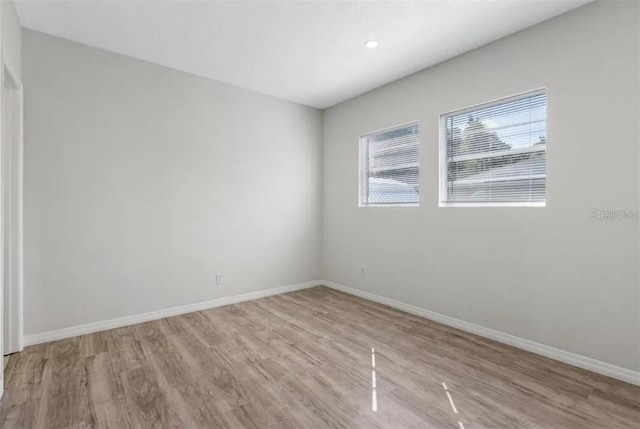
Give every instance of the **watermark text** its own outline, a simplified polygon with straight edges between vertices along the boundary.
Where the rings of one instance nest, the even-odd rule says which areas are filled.
[[[590,219],[593,221],[640,221],[640,213],[638,210],[630,209],[590,209]]]

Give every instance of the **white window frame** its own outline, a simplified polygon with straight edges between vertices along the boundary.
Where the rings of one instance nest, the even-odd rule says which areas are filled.
[[[547,196],[545,193],[545,201],[539,202],[447,202],[448,195],[447,192],[447,152],[446,129],[446,118],[454,114],[457,115],[475,111],[481,108],[486,108],[505,103],[541,94],[547,94],[547,89],[544,87],[497,99],[488,102],[478,103],[464,108],[452,110],[440,115],[439,126],[439,207],[546,207],[547,203]],[[548,153],[548,139],[545,145],[545,153]]]
[[[420,192],[418,192],[418,203],[395,203],[383,204],[367,203],[366,200],[368,188],[368,170],[364,167],[368,166],[368,147],[365,142],[365,138],[371,135],[415,125],[418,126],[418,162],[420,168],[421,144],[421,132],[419,120],[415,120],[404,123],[364,133],[359,136],[358,163],[359,163],[358,180],[358,208],[403,207],[403,208],[412,207],[419,207],[422,198]],[[420,181],[420,173],[418,180]],[[419,188],[421,188],[420,183]]]

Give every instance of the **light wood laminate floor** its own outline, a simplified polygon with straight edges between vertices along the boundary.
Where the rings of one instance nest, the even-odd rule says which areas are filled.
[[[6,369],[7,388],[0,404],[0,424],[2,428],[336,428],[506,428],[549,429],[554,428],[607,429],[640,427],[640,388],[463,332],[365,300],[322,287],[310,289],[26,348],[23,352],[12,356]]]

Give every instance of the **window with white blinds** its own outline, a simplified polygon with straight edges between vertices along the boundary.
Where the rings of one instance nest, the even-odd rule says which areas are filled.
[[[447,114],[441,117],[441,205],[544,205],[546,200],[546,96],[544,91],[537,91]]]
[[[360,206],[419,205],[419,128],[417,123],[413,123],[362,136],[360,140]]]

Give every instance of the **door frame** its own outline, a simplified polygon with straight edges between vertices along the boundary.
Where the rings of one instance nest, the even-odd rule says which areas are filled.
[[[2,195],[0,206],[2,215],[1,220],[0,247],[1,251],[0,266],[0,279],[2,279],[2,294],[0,294],[0,313],[2,322],[7,322],[7,326],[3,327],[2,337],[0,341],[4,342],[5,329],[8,334],[8,344],[2,344],[1,350],[3,355],[18,352],[23,349],[23,303],[24,299],[23,290],[23,155],[24,151],[23,136],[23,86],[20,78],[10,59],[3,52],[1,74],[0,99],[4,100],[8,96],[5,81],[9,82],[13,87],[8,91],[14,91],[16,107],[11,106],[18,116],[16,123],[18,128],[8,141],[4,137],[4,131],[5,124],[0,124],[0,178],[2,185]],[[4,288],[5,270],[9,270],[9,281],[7,293],[10,300],[8,307],[9,315],[4,315],[5,305],[4,300],[5,292]],[[5,256],[5,240],[9,240],[9,266],[4,266]],[[16,219],[11,221],[9,231],[5,231],[5,217],[8,213]],[[11,191],[9,208],[5,206],[5,191]],[[9,177],[10,188],[3,187]],[[7,153],[10,157],[8,164],[4,162]],[[4,121],[4,110],[0,114],[0,120]],[[7,106],[2,103],[2,110]],[[9,169],[4,168],[9,165]]]

